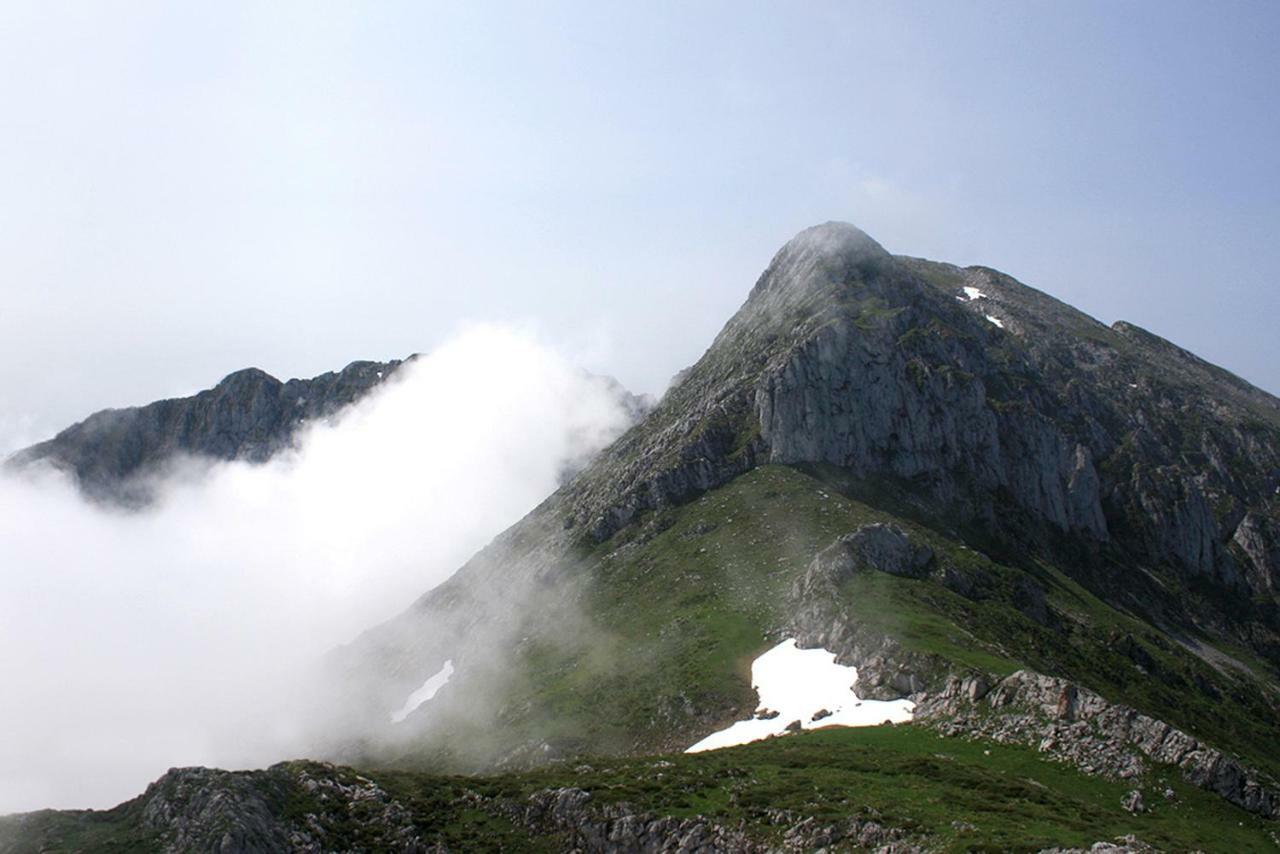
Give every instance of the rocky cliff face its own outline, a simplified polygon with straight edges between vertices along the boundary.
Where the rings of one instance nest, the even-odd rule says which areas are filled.
[[[684,500],[764,462],[834,466],[860,480],[892,486],[947,522],[1043,550],[1068,540],[1076,554],[1091,553],[1102,584],[1141,584],[1134,567],[1161,568],[1184,578],[1199,578],[1243,604],[1250,593],[1268,597],[1278,573],[1275,531],[1280,511],[1280,401],[1129,323],[1108,327],[997,272],[891,256],[855,227],[831,222],[803,232],[778,253],[743,306],[702,358],[669,393],[645,425],[619,442],[564,498],[598,541],[606,539],[640,513]],[[1265,635],[1275,631],[1274,617],[1254,611]]]
[[[298,431],[307,423],[332,416],[393,376],[404,362],[395,360],[385,363],[361,361],[311,379],[293,379],[283,382],[253,367],[232,373],[212,388],[190,397],[159,401],[140,407],[104,410],[59,433],[56,437],[14,454],[4,464],[11,470],[44,462],[71,473],[85,493],[99,499],[137,503],[147,500],[145,477],[176,456],[187,455],[223,460],[263,461],[290,445]]]
[[[1124,706],[1107,702],[1103,697],[1070,681],[1027,671],[1018,671],[992,685],[983,678],[952,678],[936,695],[921,695],[917,718],[934,724],[947,734],[1024,744],[1094,774],[1121,779],[1138,778],[1154,765],[1178,768],[1187,781],[1209,790],[1248,811],[1270,818],[1280,817],[1280,786],[1273,780],[1173,726]]]

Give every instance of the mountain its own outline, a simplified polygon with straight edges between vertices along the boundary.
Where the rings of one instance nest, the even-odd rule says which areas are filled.
[[[165,465],[180,456],[261,463],[295,443],[301,431],[309,424],[331,418],[398,374],[399,369],[418,357],[414,355],[405,360],[352,362],[339,372],[329,372],[310,379],[292,379],[283,382],[255,367],[233,372],[211,388],[188,397],[163,400],[139,407],[103,410],[58,433],[55,437],[14,453],[2,463],[11,472],[46,464],[70,474],[84,494],[100,501],[129,505],[143,505],[151,499],[149,476],[163,472]],[[590,375],[620,405],[631,421],[639,421],[653,404],[646,395],[634,395],[613,378]]]
[[[547,500],[403,613],[331,655],[334,695],[316,722],[317,755],[366,769],[357,785],[340,766],[287,765],[248,774],[178,770],[114,813],[28,816],[18,838],[86,840],[95,827],[173,845],[194,827],[225,827],[206,807],[228,792],[247,793],[300,850],[368,847],[398,826],[424,847],[579,847],[585,850],[934,849],[1070,847],[1137,834],[1115,850],[1272,848],[1280,809],[1280,612],[1280,401],[1133,324],[1107,326],[997,271],[892,255],[853,225],[830,223],[803,231],[780,250],[716,340],[648,415]],[[911,725],[807,732],[705,755],[678,752],[758,710],[751,662],[787,638],[857,667],[857,698],[913,702]],[[382,804],[377,817],[328,831],[325,816],[340,803]],[[231,850],[253,850],[258,830],[230,828]],[[153,808],[157,794],[180,785],[192,794]],[[313,797],[331,783],[349,794],[319,806]]]
[[[19,451],[4,461],[5,467],[13,470],[44,463],[70,473],[84,493],[97,499],[138,504],[148,500],[147,475],[153,474],[178,455],[261,462],[290,445],[299,429],[310,422],[330,417],[394,375],[404,362],[394,360],[387,362],[356,361],[339,372],[329,372],[311,379],[278,380],[260,369],[248,368],[228,375],[214,387],[189,397],[158,401],[145,406],[101,411],[66,429],[53,438]]]

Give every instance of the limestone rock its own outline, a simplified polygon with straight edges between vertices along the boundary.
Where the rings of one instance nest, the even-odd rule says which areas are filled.
[[[1177,766],[1187,781],[1213,792],[1248,811],[1270,818],[1280,817],[1280,785],[1223,752],[1162,721],[1122,705],[1110,703],[1101,696],[1067,680],[1022,669],[1001,680],[985,693],[975,690],[971,681],[952,676],[941,691],[922,699],[916,708],[916,719],[938,728],[944,733],[1026,744],[1089,773],[1116,779],[1133,779],[1153,764]]]

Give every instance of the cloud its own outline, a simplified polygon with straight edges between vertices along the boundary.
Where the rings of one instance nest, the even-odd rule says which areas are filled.
[[[296,449],[263,465],[183,461],[161,479],[157,505],[144,513],[123,513],[88,504],[57,474],[0,481],[0,813],[47,807],[105,807],[130,796],[172,765],[258,765],[289,757],[303,745],[291,698],[306,696],[313,663],[328,650],[403,609],[553,490],[563,469],[603,446],[626,426],[626,415],[605,384],[583,374],[526,331],[481,325],[464,331],[331,423],[313,426]]]

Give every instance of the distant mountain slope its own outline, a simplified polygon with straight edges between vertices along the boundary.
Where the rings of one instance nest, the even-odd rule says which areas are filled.
[[[72,474],[86,494],[103,499],[132,501],[145,500],[146,485],[136,481],[176,455],[183,454],[226,460],[263,461],[290,445],[297,431],[305,424],[334,415],[395,374],[404,362],[353,362],[339,372],[329,372],[311,379],[293,379],[283,382],[256,368],[240,370],[227,376],[215,386],[190,397],[164,400],[139,407],[103,410],[59,433],[56,437],[16,453],[5,461],[5,467],[20,468],[44,461]]]
[[[10,455],[2,464],[11,471],[45,463],[72,474],[82,491],[93,498],[129,504],[144,504],[150,496],[146,476],[155,473],[176,456],[183,455],[213,459],[262,462],[293,444],[300,430],[312,422],[333,417],[394,376],[405,365],[417,358],[416,354],[405,360],[352,362],[339,372],[328,372],[313,378],[281,381],[254,367],[231,373],[212,388],[188,397],[163,400],[138,407],[102,410],[45,441]],[[620,403],[632,422],[640,420],[653,404],[649,396],[632,394],[612,377],[595,377],[603,389]]]

